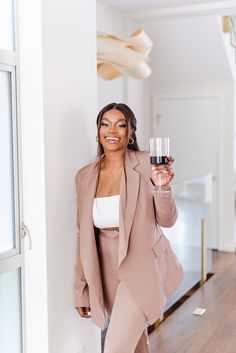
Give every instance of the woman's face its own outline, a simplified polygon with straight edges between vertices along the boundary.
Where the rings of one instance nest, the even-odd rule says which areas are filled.
[[[99,132],[99,140],[103,147],[105,152],[107,150],[116,151],[124,149],[127,147],[128,129],[128,125],[125,117],[123,113],[115,109],[113,109],[106,112],[103,116],[101,120],[101,124]]]

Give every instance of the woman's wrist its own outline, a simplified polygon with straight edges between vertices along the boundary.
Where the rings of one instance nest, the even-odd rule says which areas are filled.
[[[171,187],[169,183],[168,183],[164,185],[160,185],[162,186],[156,185],[153,181],[151,177],[150,180],[155,190],[156,189],[157,189],[161,187],[162,190],[167,191],[171,190]]]
[[[167,191],[171,190],[171,187],[169,183],[168,184],[161,186],[161,189],[165,191]]]

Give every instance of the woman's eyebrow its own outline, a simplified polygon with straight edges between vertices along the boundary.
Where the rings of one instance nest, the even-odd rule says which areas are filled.
[[[118,119],[117,122],[124,121],[126,122],[126,120],[122,118],[120,119]],[[110,120],[106,118],[102,118],[102,120],[107,120],[105,121],[112,122]]]

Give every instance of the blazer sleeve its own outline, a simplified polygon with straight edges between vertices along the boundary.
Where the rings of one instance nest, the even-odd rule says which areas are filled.
[[[90,306],[89,297],[89,289],[88,284],[86,280],[82,264],[81,265],[80,246],[80,231],[79,212],[79,208],[78,201],[79,197],[78,192],[79,178],[77,172],[76,177],[76,183],[77,205],[77,236],[76,257],[76,262],[74,276],[74,297],[75,307],[81,307],[86,306],[86,307]]]
[[[152,194],[154,199],[154,203],[156,219],[157,223],[161,226],[166,227],[170,227],[174,225],[176,221],[178,216],[178,212],[173,195],[171,188],[167,191],[162,193],[163,192],[157,192],[157,187],[152,184],[151,179],[150,182],[150,191]]]

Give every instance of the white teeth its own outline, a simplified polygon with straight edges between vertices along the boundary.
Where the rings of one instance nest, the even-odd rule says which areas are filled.
[[[119,138],[113,137],[106,137],[107,140],[115,141],[119,141]]]

